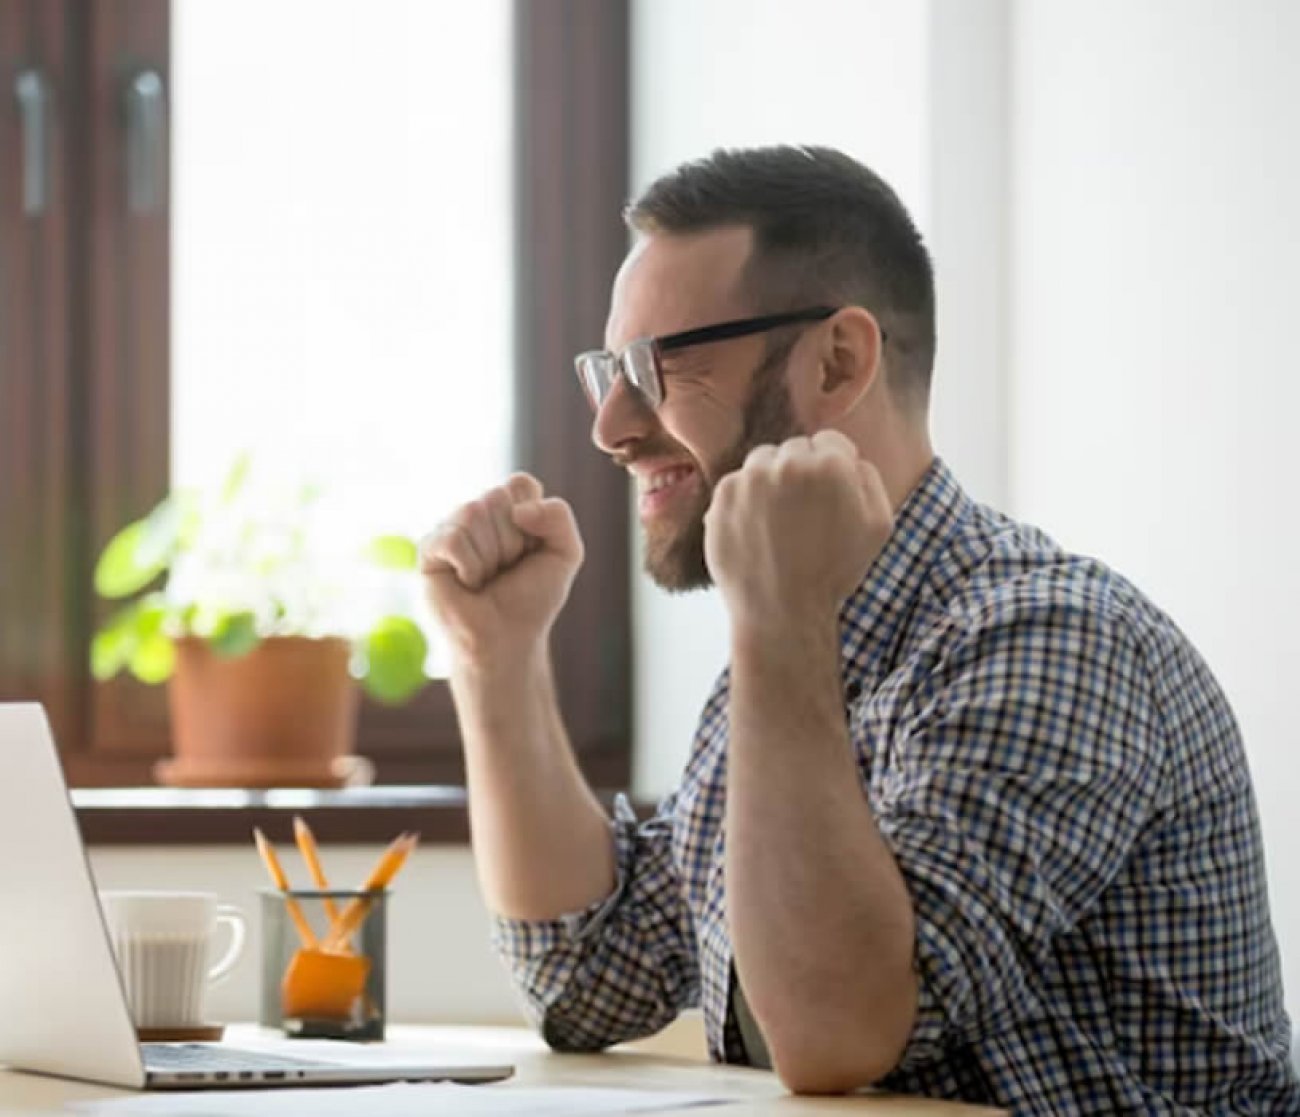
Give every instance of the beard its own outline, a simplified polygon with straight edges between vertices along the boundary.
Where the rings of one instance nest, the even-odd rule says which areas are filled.
[[[767,357],[755,372],[742,415],[742,431],[736,441],[707,469],[701,468],[703,484],[694,508],[688,510],[684,526],[660,525],[647,529],[645,539],[644,570],[659,587],[673,593],[682,593],[710,587],[713,583],[705,557],[705,518],[716,484],[728,474],[741,467],[750,451],[759,445],[776,444],[803,432],[795,421],[789,392],[784,373],[791,346],[782,346]]]

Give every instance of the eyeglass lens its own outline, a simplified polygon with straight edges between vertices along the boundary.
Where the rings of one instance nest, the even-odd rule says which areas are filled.
[[[630,385],[640,393],[651,407],[657,407],[663,396],[653,343],[645,341],[631,344],[620,358],[605,352],[584,353],[578,360],[578,370],[589,401],[594,409],[599,409],[611,392],[620,372],[626,376]]]

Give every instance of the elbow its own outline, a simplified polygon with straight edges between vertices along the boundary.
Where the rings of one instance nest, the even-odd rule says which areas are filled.
[[[553,1052],[567,1054],[581,1054],[596,1053],[604,1050],[616,1042],[616,1038],[601,1034],[590,1028],[563,1018],[553,1011],[547,1011],[538,1022],[537,1029],[542,1039]]]
[[[906,997],[889,1006],[878,1002],[871,1009],[829,1016],[816,1013],[774,1021],[766,1036],[773,1067],[784,1086],[796,1095],[841,1094],[876,1085],[899,1065],[910,1041],[916,1015],[915,998]]]
[[[790,1092],[797,1095],[827,1095],[844,1094],[875,1085],[897,1065],[901,1052],[880,1053],[869,1050],[846,1052],[808,1049],[805,1044],[803,1050],[772,1050],[773,1065],[779,1079]]]
[[[602,1052],[612,1045],[610,1041],[585,1035],[561,1034],[550,1032],[542,1032],[542,1038],[552,1052],[559,1054],[593,1054]]]

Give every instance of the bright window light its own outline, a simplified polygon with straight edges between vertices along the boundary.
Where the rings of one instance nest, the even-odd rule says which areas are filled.
[[[419,536],[456,504],[498,480],[512,466],[511,31],[508,0],[451,5],[431,0],[183,0],[173,6],[172,143],[173,147],[172,478],[175,486],[216,484],[241,449],[251,450],[254,476],[318,482],[350,534],[358,538],[384,531]]]

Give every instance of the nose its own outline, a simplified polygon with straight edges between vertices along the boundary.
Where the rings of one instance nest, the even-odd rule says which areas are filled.
[[[640,391],[631,385],[623,375],[619,375],[595,415],[592,426],[592,441],[604,454],[613,455],[629,443],[644,439],[658,422],[655,412]]]

